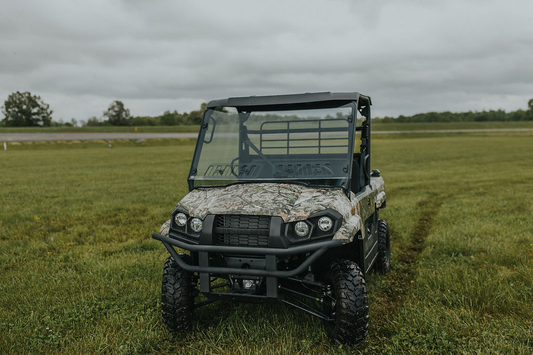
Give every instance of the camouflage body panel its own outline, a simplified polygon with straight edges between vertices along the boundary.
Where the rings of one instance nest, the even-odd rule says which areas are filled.
[[[186,209],[191,216],[203,219],[209,214],[234,214],[279,216],[287,223],[306,219],[311,214],[329,208],[336,210],[343,215],[351,209],[350,202],[341,188],[312,188],[294,184],[260,183],[251,183],[249,184],[239,184],[216,188],[199,188],[192,191],[180,201],[179,205]]]
[[[362,224],[375,212],[375,210],[383,205],[386,199],[384,187],[384,181],[382,177],[371,177],[370,186],[366,186],[362,191],[357,194],[351,193],[351,201],[356,210],[356,214],[360,217]],[[361,223],[361,233],[359,238],[363,239],[367,238],[367,233],[366,228],[363,228]]]
[[[199,218],[203,220],[207,215],[232,214],[278,216],[288,223],[307,219],[312,214],[327,209],[332,209],[340,213],[344,219],[342,225],[332,239],[342,240],[346,243],[351,242],[359,229],[366,236],[363,226],[363,221],[375,210],[376,206],[380,207],[384,200],[384,180],[380,177],[371,179],[372,188],[366,187],[362,193],[356,194],[350,193],[349,199],[341,188],[315,188],[285,183],[256,183],[231,185],[226,187],[200,188],[193,190],[177,204],[187,210],[190,216]],[[376,201],[377,193],[383,193],[382,197],[383,201]],[[161,229],[163,235],[163,229],[168,235],[168,227],[165,223]]]
[[[376,197],[376,208],[380,208],[384,203],[386,198],[385,192],[383,191],[379,193],[378,193]]]
[[[161,226],[159,235],[160,234],[164,236],[168,236],[169,234],[170,229],[170,225],[171,221],[169,220],[168,220]]]

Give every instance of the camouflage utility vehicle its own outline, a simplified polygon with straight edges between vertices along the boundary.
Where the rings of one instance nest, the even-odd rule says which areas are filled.
[[[312,93],[291,95],[242,97],[210,101],[204,114],[188,179],[189,193],[177,204],[170,218],[153,237],[162,242],[170,254],[164,266],[162,289],[162,309],[163,321],[171,332],[190,331],[194,309],[218,300],[253,302],[280,302],[322,319],[328,334],[333,340],[356,345],[365,340],[368,324],[368,305],[365,276],[372,268],[385,272],[389,269],[389,233],[387,223],[377,216],[386,203],[383,179],[378,170],[371,170],[370,122],[370,97],[354,93]]]

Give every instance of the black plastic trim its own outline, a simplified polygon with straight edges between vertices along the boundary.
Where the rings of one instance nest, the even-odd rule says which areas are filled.
[[[224,107],[237,107],[243,110],[249,110],[253,111],[259,109],[265,110],[274,109],[280,109],[284,106],[291,109],[315,107],[335,107],[353,101],[361,101],[362,104],[370,105],[371,101],[370,97],[354,92],[333,93],[329,92],[321,92],[317,93],[311,93],[283,95],[261,96],[237,97],[210,101],[207,105],[207,108]]]

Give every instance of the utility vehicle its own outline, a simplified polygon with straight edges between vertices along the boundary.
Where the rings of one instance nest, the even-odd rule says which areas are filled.
[[[386,205],[384,182],[378,170],[371,170],[371,142],[370,97],[355,92],[345,93],[312,93],[289,95],[239,97],[210,101],[204,114],[188,178],[189,193],[174,208],[170,219],[152,237],[162,242],[170,254],[164,266],[162,285],[162,318],[170,332],[185,332],[191,330],[194,309],[218,300],[250,302],[280,302],[322,319],[330,339],[357,346],[366,338],[368,326],[368,303],[365,276],[372,268],[386,273],[390,263],[390,238],[387,223],[379,218],[379,210]]]

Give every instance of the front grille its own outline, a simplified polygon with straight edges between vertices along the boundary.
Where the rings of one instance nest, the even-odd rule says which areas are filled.
[[[242,246],[255,247],[269,247],[269,237],[271,216],[265,216],[231,215],[217,215],[215,222],[215,232],[217,243],[220,245]]]

